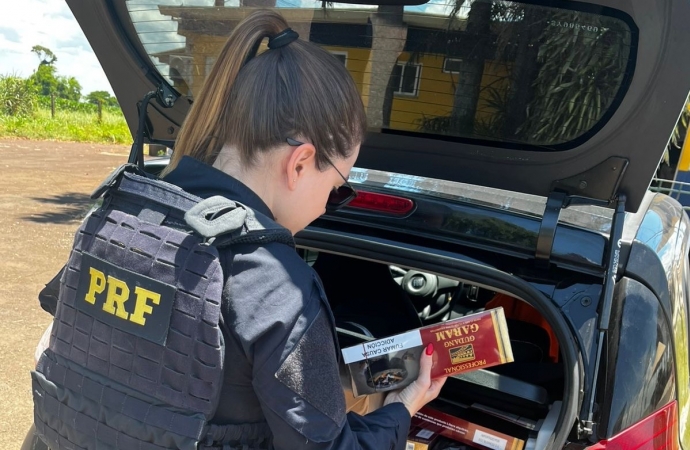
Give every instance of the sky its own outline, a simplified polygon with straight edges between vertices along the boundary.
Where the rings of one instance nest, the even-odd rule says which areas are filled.
[[[58,75],[75,77],[81,85],[83,95],[96,90],[105,90],[112,93],[111,87],[79,25],[64,0],[29,0],[9,1],[4,2],[0,19],[0,75],[15,74],[24,77],[30,76],[37,67],[39,62],[38,58],[30,49],[35,45],[41,45],[52,50],[57,56],[56,66]]]

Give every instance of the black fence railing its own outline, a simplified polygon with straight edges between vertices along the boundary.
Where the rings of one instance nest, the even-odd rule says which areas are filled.
[[[675,199],[680,202],[685,210],[690,212],[690,183],[657,178],[653,178],[650,188],[651,191],[663,193]]]

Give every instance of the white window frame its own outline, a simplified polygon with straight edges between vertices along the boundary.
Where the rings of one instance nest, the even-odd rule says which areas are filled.
[[[343,63],[345,67],[347,67],[348,57],[348,52],[346,51],[330,51],[328,52],[335,56],[344,56],[344,61]]]
[[[446,62],[449,61],[457,61],[461,63],[463,62],[463,59],[459,58],[453,58],[445,57],[443,62],[442,69],[443,73],[457,74],[461,72],[459,71],[454,71],[446,70]]]
[[[397,62],[396,65],[401,67],[400,85],[394,90],[394,96],[409,97],[417,97],[419,93],[419,88],[421,77],[422,68],[422,64],[415,63],[411,64],[407,62]],[[414,92],[402,92],[401,89],[403,85],[404,71],[405,67],[409,66],[416,68],[414,88]]]

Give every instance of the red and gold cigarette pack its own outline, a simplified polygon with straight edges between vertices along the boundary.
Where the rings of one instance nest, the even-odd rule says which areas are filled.
[[[495,450],[522,450],[525,444],[523,440],[493,430],[473,423],[469,421],[436,410],[426,406],[421,409],[412,419],[411,430],[420,429],[433,436],[442,436],[475,448]]]
[[[434,345],[434,352],[431,376],[437,378],[489,367],[514,361],[503,310],[501,307],[489,310],[421,328],[386,338],[365,342],[342,350],[343,358],[350,371],[353,394],[357,396],[399,389],[409,384],[417,378],[419,371],[419,363],[422,352],[430,342]]]

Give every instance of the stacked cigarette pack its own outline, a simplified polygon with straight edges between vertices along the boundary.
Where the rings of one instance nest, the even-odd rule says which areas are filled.
[[[470,448],[498,450],[523,450],[525,441],[474,423],[468,420],[444,413],[427,406],[423,408],[413,417],[407,443],[407,450],[437,450]],[[464,444],[461,446],[454,443]]]

